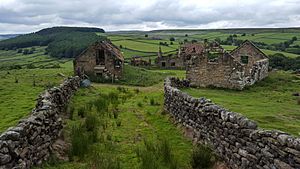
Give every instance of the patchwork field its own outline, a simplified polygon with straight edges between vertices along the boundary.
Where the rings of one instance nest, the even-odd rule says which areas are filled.
[[[113,42],[116,46],[122,47],[122,51],[126,59],[129,60],[133,56],[141,56],[150,59],[154,60],[157,55],[158,49],[160,45],[162,50],[162,52],[166,55],[170,53],[176,53],[176,49],[178,49],[179,43],[185,40],[192,41],[192,40],[201,41],[205,39],[212,40],[219,38],[224,41],[229,36],[235,34],[239,40],[250,40],[256,42],[261,42],[265,43],[269,45],[275,44],[282,43],[291,39],[297,36],[297,40],[292,45],[299,45],[300,43],[299,39],[300,39],[299,33],[283,32],[274,32],[254,31],[250,32],[244,31],[217,31],[188,31],[182,32],[174,30],[169,31],[163,31],[143,33],[139,32],[134,33],[113,33],[105,34],[105,36]],[[291,53],[280,51],[261,49],[268,55],[272,55],[276,53],[280,53],[286,56],[291,58],[295,58],[299,56],[298,54]],[[225,49],[229,51],[237,47],[236,46],[222,45]],[[165,43],[169,45],[167,46],[161,45],[159,43]],[[170,38],[175,38],[171,45]],[[246,32],[245,35],[242,36],[243,32]],[[147,37],[144,36],[147,35]]]

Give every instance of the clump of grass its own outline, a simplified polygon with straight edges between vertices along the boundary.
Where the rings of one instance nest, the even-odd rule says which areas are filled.
[[[69,117],[70,120],[73,120],[73,115],[75,110],[75,106],[74,108],[73,104],[69,104],[68,108],[67,109],[67,110]]]
[[[138,94],[140,93],[140,90],[137,88],[135,88],[134,91],[137,95]]]
[[[136,151],[136,153],[140,162],[140,168],[143,169],[155,169],[163,167],[166,168],[174,169],[178,169],[179,165],[172,152],[172,149],[169,143],[166,139],[163,139],[156,142],[155,141],[145,140],[143,142],[143,146],[139,147]]]
[[[85,155],[88,151],[89,141],[88,137],[84,129],[86,129],[81,125],[73,125],[71,131],[71,146],[72,144],[70,151],[70,159],[73,159],[73,156],[77,156],[81,159],[83,159]]]
[[[155,103],[154,98],[151,98],[150,100],[150,104],[151,106],[155,105]]]
[[[79,117],[84,118],[86,114],[86,108],[84,107],[80,107],[78,110],[78,116],[81,116]]]
[[[118,108],[113,108],[112,112],[113,114],[114,119],[118,119],[119,113],[119,112]]]
[[[94,102],[95,103],[93,103],[96,109],[97,113],[103,116],[108,110],[109,102],[108,98],[103,95],[99,96]]]
[[[119,92],[124,93],[128,93],[128,89],[124,87],[118,86],[117,89]]]
[[[92,131],[96,130],[99,125],[99,122],[97,116],[93,113],[88,113],[85,119],[85,126],[87,131]]]
[[[138,102],[137,105],[139,107],[143,107],[143,104],[140,102]]]
[[[90,156],[89,161],[88,168],[95,169],[121,169],[121,164],[119,159],[116,155],[111,153],[109,150],[110,148],[107,146],[103,147],[98,147],[94,148]]]
[[[122,121],[118,119],[116,122],[117,127],[120,127],[122,122],[120,122]]]
[[[210,148],[207,146],[201,145],[197,145],[194,149],[192,153],[191,161],[191,165],[193,169],[206,169],[212,167],[215,161],[215,157],[212,152]]]

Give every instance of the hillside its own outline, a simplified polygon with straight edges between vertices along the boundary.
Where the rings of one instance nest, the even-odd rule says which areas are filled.
[[[0,41],[0,49],[4,50],[16,50],[20,48],[25,48],[35,46],[47,46],[46,50],[49,55],[53,57],[57,57],[59,58],[66,57],[71,58],[69,57],[74,57],[83,51],[87,46],[96,41],[103,40],[105,37],[95,35],[95,32],[104,33],[104,30],[99,28],[70,27],[55,27],[43,29],[37,32],[27,34],[18,36],[13,38]]]

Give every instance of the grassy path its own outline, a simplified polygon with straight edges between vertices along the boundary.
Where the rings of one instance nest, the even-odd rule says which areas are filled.
[[[106,118],[108,127],[99,135],[105,138],[109,137],[115,148],[110,149],[109,153],[114,155],[118,160],[121,169],[135,169],[140,168],[140,163],[137,153],[137,149],[142,145],[144,140],[149,140],[152,142],[162,139],[166,139],[169,143],[173,151],[173,154],[180,168],[189,168],[190,157],[192,149],[192,145],[191,141],[184,137],[181,129],[175,126],[168,115],[162,113],[163,93],[163,84],[162,83],[149,87],[134,87],[117,85],[101,84],[94,84],[92,89],[80,89],[80,90],[73,99],[73,104],[77,110],[82,106],[95,99],[99,96],[99,93],[106,94],[113,92],[118,92],[118,87],[126,90],[125,94],[130,96],[122,103],[117,107],[120,111],[117,119],[111,118]],[[89,164],[89,152],[85,161],[76,161],[64,163],[57,163],[45,167],[54,169],[63,168],[88,168]],[[75,112],[73,120],[68,120],[68,127],[66,127],[66,133],[69,133],[71,126],[82,122]],[[95,150],[102,146],[100,145],[105,143],[100,143],[101,141],[92,146]],[[106,150],[99,150],[99,153],[103,152]],[[120,125],[116,125],[118,121]],[[150,103],[152,99],[154,102]]]

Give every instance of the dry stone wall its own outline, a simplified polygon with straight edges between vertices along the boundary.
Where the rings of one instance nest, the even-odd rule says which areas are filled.
[[[40,164],[49,157],[52,143],[56,140],[63,127],[61,115],[64,111],[66,106],[68,103],[70,98],[80,85],[81,80],[79,77],[67,78],[59,87],[54,87],[48,90],[47,90],[38,97],[36,106],[33,110],[28,118],[21,120],[17,126],[9,128],[9,129],[0,135],[0,169],[27,169],[34,165],[38,165]]]
[[[164,109],[174,117],[176,121],[186,127],[193,132],[193,137],[196,142],[203,142],[211,145],[216,154],[224,160],[233,169],[289,169],[293,168],[300,169],[300,138],[296,138],[286,133],[279,131],[272,131],[260,129],[258,128],[256,123],[237,113],[231,112],[215,104],[208,99],[202,98],[195,98],[179,90],[180,87],[188,87],[189,83],[186,81],[181,81],[175,78],[166,78],[164,86]]]

